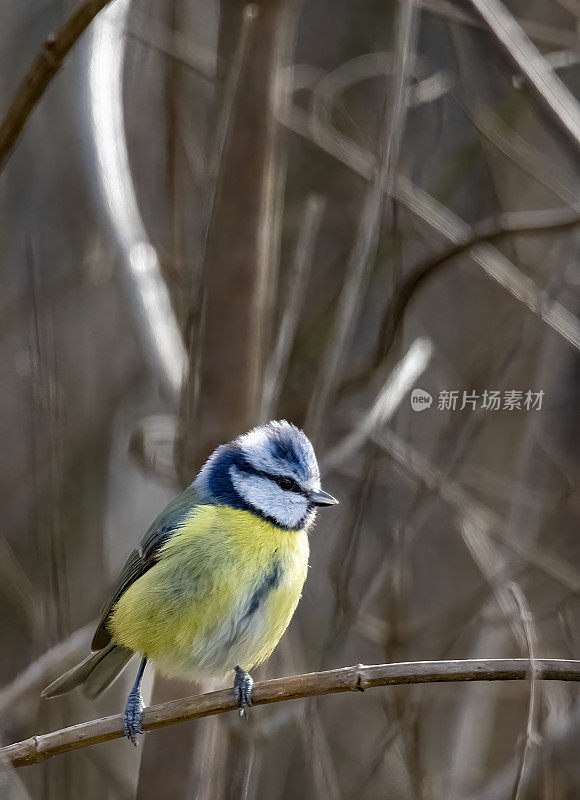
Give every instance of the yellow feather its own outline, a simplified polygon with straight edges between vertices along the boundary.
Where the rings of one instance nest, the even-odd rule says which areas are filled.
[[[236,510],[225,506],[201,505],[196,507],[161,549],[158,562],[126,590],[115,606],[109,625],[114,641],[152,659],[160,670],[170,674],[193,675],[217,675],[227,672],[237,664],[247,670],[262,662],[271,654],[292,618],[306,578],[309,552],[307,534],[303,531],[285,531],[246,511]]]

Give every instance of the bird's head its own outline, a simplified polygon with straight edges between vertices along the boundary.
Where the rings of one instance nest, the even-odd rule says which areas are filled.
[[[335,505],[337,500],[321,489],[318,464],[312,445],[304,432],[282,419],[255,428],[226,445],[219,446],[210,457],[200,472],[194,485],[203,495],[208,496],[215,502],[251,512],[284,529],[299,530],[307,527],[313,522],[317,506]]]

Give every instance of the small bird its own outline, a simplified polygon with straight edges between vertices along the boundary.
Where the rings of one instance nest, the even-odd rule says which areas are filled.
[[[251,704],[252,680],[249,671],[271,655],[295,612],[307,574],[309,547],[307,534],[314,521],[317,507],[337,504],[337,500],[321,489],[319,469],[313,448],[305,433],[283,419],[256,428],[215,450],[190,486],[170,503],[152,523],[138,547],[130,554],[99,620],[88,657],[44,689],[42,697],[55,697],[82,685],[85,696],[93,699],[110,686],[136,652],[142,659],[124,713],[125,736],[136,746],[144,707],[140,687],[148,660],[163,674],[192,678],[221,677],[234,670],[234,694],[242,715]]]

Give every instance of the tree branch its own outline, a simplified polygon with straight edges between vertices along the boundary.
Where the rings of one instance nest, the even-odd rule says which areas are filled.
[[[89,646],[97,623],[96,619],[73,633],[66,639],[53,646],[29,665],[7,685],[0,688],[0,715],[4,715],[27,698],[37,697],[42,688],[84,657]]]
[[[430,256],[416,266],[398,285],[384,315],[373,370],[385,358],[393,344],[400,329],[406,310],[417,291],[426,281],[457,257],[481,245],[485,245],[503,237],[512,235],[539,234],[543,232],[554,232],[576,227],[580,224],[580,217],[575,209],[554,209],[553,211],[525,212],[518,214],[507,214],[483,220],[472,227],[469,237],[451,245],[447,250],[435,256]]]
[[[60,29],[56,35],[48,38],[17,89],[14,97],[0,125],[0,173],[3,169],[8,158],[30,115],[61,66],[70,51],[94,18],[112,0],[85,0],[77,10]]]
[[[470,251],[474,251],[480,245],[487,245],[504,237],[529,234],[552,233],[580,226],[578,209],[565,209],[513,212],[482,220],[473,225],[468,236],[450,245],[447,250],[426,258],[419,262],[396,286],[392,296],[384,311],[375,351],[370,362],[343,380],[339,390],[341,395],[360,386],[377,370],[389,354],[401,330],[406,311],[421,288],[456,258]],[[555,316],[559,318],[567,312],[558,302],[547,299],[543,301],[539,288],[535,293],[535,308],[544,310],[542,318],[576,347],[580,349],[580,330],[574,317],[570,313],[566,336],[562,330],[562,326],[553,324]],[[517,295],[516,299],[522,303],[521,296]],[[490,275],[496,280],[496,275]],[[528,276],[522,276],[523,281]],[[527,284],[532,289],[532,283]]]
[[[525,77],[543,105],[568,135],[572,143],[578,148],[580,147],[580,105],[574,96],[557,76],[549,63],[530,41],[516,20],[500,0],[468,0],[492,32],[494,39],[498,42]]]
[[[577,34],[571,25],[570,30],[550,26],[535,21],[518,18],[518,23],[529,38],[543,45],[559,48],[575,48],[577,44]],[[486,25],[475,16],[446,0],[416,0],[417,6],[423,11],[450,21],[463,24],[475,28],[486,29]]]
[[[254,684],[252,696],[254,706],[334,693],[356,691],[387,685],[489,680],[523,680],[529,677],[530,661],[524,658],[404,662],[369,666],[361,665],[264,681]],[[123,737],[123,715],[116,715],[82,723],[46,734],[42,734],[0,749],[0,763],[11,763],[15,767],[31,765],[66,752]],[[148,731],[182,722],[235,710],[237,706],[232,688],[176,700],[149,707],[143,713],[143,730]],[[580,660],[535,659],[536,679],[580,681]]]

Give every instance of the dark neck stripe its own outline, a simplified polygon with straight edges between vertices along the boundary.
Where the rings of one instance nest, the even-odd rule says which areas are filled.
[[[284,531],[298,531],[302,529],[306,523],[306,521],[309,511],[305,515],[296,526],[288,526],[283,524],[278,520],[276,518],[266,514],[264,512],[243,500],[245,508],[244,509],[266,522],[267,522]]]

